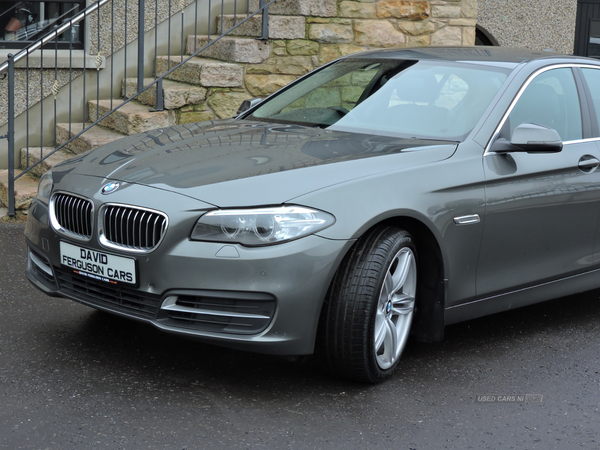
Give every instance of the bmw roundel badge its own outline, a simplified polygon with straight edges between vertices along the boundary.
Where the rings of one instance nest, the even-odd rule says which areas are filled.
[[[120,185],[118,182],[111,182],[102,187],[101,192],[102,194],[107,195],[112,193],[118,189]]]

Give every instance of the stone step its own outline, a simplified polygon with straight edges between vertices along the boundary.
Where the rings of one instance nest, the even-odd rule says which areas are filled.
[[[42,161],[41,162],[42,156],[46,156],[55,150],[53,147],[30,147],[21,149],[20,167],[23,169],[35,165],[29,172],[34,177],[40,177],[47,171],[51,169],[60,163],[75,156],[74,154],[62,149],[52,154]]]
[[[37,194],[37,190],[38,180],[27,174],[16,180],[14,189],[15,195],[15,210],[25,210],[28,208],[31,201]],[[8,207],[8,169],[0,170],[0,203]],[[15,176],[21,173],[21,170],[15,170]]]
[[[166,110],[151,112],[149,106],[130,101],[101,121],[100,125],[109,129],[123,134],[130,135],[158,128],[167,127],[175,124],[175,112]],[[111,100],[94,100],[88,102],[88,114],[91,119],[95,119],[109,113],[111,109]],[[120,100],[113,100],[112,105],[114,105]]]
[[[75,154],[79,154],[93,149],[109,143],[121,138],[125,137],[124,135],[100,126],[96,125],[75,139],[67,145],[67,149]],[[60,145],[64,144],[68,140],[82,130],[82,123],[72,124],[69,133],[69,123],[59,123],[57,126],[57,140]],[[86,127],[91,125],[91,123],[85,123]]]
[[[205,87],[243,87],[243,67],[239,64],[223,62],[217,60],[195,57],[166,77],[172,80],[183,81]],[[157,73],[160,75],[166,73],[170,68],[182,62],[181,56],[159,56],[156,61]]]
[[[178,109],[184,106],[198,104],[205,100],[206,96],[206,89],[191,84],[168,80],[163,80],[162,84],[163,100],[163,108],[169,110]],[[157,83],[145,91],[136,98],[137,102],[156,108],[156,101]],[[137,93],[137,78],[129,78],[122,81],[122,91],[121,95],[125,98],[129,98]],[[143,81],[145,87],[154,82],[154,78],[145,78]],[[160,72],[165,73],[166,69]]]
[[[337,13],[337,5],[336,0],[277,0],[268,7],[269,15],[306,16],[329,17],[335,17]],[[249,12],[256,12],[259,8],[259,0],[249,0]]]
[[[269,39],[305,39],[306,35],[306,19],[302,16],[279,16],[273,15],[269,17]],[[262,16],[259,14],[250,18],[227,35],[238,36],[260,37],[262,34]],[[223,29],[226,31],[232,28],[241,21],[245,19],[245,15],[233,15],[223,15],[223,25],[221,28],[221,15],[217,19],[217,31],[220,35]]]
[[[233,62],[258,64],[269,58],[272,44],[267,41],[263,41],[250,38],[234,37],[230,37],[226,36],[221,38],[202,51],[202,57],[208,58],[212,58],[224,61]],[[188,37],[186,49],[188,55],[189,55],[202,48],[209,42],[209,38],[205,35],[198,36],[190,35]],[[211,36],[211,42],[215,40],[217,36]]]

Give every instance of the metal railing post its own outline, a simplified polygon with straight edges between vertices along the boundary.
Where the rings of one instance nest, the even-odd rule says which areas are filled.
[[[156,100],[157,98],[156,107],[156,111],[162,111],[164,110],[163,97],[163,92],[162,83],[163,79],[159,78],[156,84]]]
[[[8,146],[8,213],[11,217],[15,215],[15,189],[14,191],[15,180],[14,139],[14,104],[15,100],[14,95],[14,56],[11,52],[8,56],[8,112],[8,133],[7,131]]]
[[[269,25],[268,10],[268,6],[266,6],[266,0],[260,0],[260,5],[259,3],[260,8],[262,11],[262,28],[260,40],[268,40],[269,36]]]
[[[137,79],[137,92],[140,93],[144,88],[144,44],[145,22],[145,0],[138,0],[139,7],[138,24],[138,56]]]

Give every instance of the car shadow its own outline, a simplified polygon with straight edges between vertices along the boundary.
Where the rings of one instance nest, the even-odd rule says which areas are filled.
[[[234,390],[255,389],[283,389],[293,385],[296,391],[304,389],[343,390],[349,393],[364,391],[368,386],[334,378],[323,371],[314,357],[299,361],[275,356],[258,354],[210,345],[162,332],[149,325],[95,310],[67,333],[57,334],[49,344],[59,351],[74,353],[71,357],[102,363],[97,370],[109,372],[122,371],[133,373],[139,382],[152,382],[159,379],[186,386],[214,384]],[[561,334],[576,329],[583,333],[597,328],[600,315],[599,290],[505,312],[446,327],[444,341],[436,343],[423,343],[412,340],[408,343],[399,368],[390,381],[394,383],[405,378],[417,377],[423,381],[444,371],[452,371],[455,366],[462,368],[484,364],[488,358],[496,362],[518,351],[536,351],[536,346],[545,345],[540,339],[561,340]]]

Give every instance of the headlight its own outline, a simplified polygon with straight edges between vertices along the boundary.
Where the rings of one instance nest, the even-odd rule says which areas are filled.
[[[336,219],[330,214],[318,210],[297,206],[285,206],[279,207],[236,210],[219,210],[208,212],[198,220],[191,234],[191,239],[196,240],[230,243],[237,243],[247,246],[260,246],[280,243],[300,238],[320,231],[334,224]]]
[[[50,195],[53,188],[53,180],[51,171],[47,171],[42,177],[38,185],[38,189],[37,196],[38,200],[42,201],[43,203],[48,204]]]

